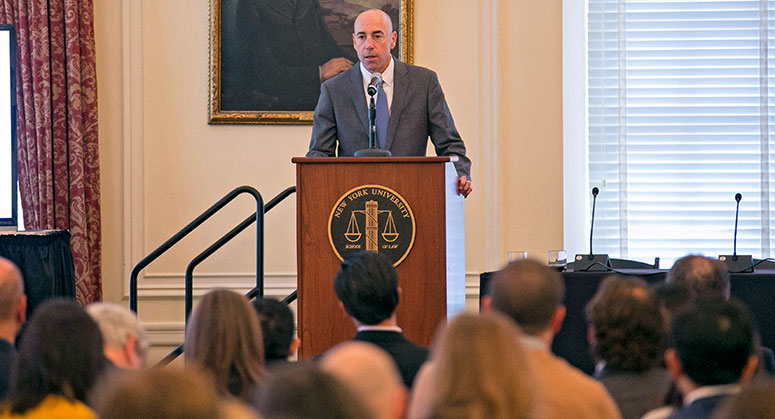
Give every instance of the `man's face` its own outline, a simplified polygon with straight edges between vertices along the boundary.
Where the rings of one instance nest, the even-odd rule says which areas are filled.
[[[371,10],[363,13],[358,17],[354,25],[353,44],[359,59],[365,68],[370,72],[384,72],[390,61],[390,50],[395,47],[397,35],[392,29],[389,19],[385,15],[378,11]]]

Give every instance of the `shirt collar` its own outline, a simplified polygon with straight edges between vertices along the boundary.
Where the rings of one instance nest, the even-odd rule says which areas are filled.
[[[523,333],[521,337],[521,342],[525,348],[538,349],[548,350],[547,344],[540,339],[534,336]]]
[[[402,329],[397,326],[381,326],[367,325],[363,325],[356,328],[358,332],[367,331],[384,331],[397,332],[402,333]]]
[[[687,406],[697,400],[715,396],[735,394],[739,392],[741,388],[739,384],[725,384],[727,385],[703,386],[698,388],[688,393],[684,398],[684,406]]]
[[[391,54],[389,63],[386,69],[382,74],[383,86],[393,86],[394,70],[394,60]],[[364,83],[368,84],[371,80],[372,73],[365,69],[361,61],[359,64],[362,76]]]

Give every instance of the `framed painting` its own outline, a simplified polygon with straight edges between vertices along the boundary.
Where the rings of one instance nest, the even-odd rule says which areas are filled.
[[[383,9],[391,18],[399,38],[392,54],[408,64],[413,62],[413,0],[210,0],[209,113],[209,124],[311,124],[313,112],[319,96],[321,83],[345,67],[358,60],[352,42],[354,20],[362,11],[373,8]]]

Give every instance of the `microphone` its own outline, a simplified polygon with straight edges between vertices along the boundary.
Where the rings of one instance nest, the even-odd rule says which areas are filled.
[[[376,129],[376,117],[375,96],[378,90],[378,86],[382,81],[382,75],[378,72],[373,73],[367,88],[367,92],[370,97],[369,100],[368,112],[369,128],[369,148],[355,151],[354,156],[357,157],[387,157],[391,156],[391,151],[381,149],[377,146]]]
[[[575,257],[575,261],[568,265],[568,268],[577,271],[606,271],[610,270],[610,264],[608,254],[601,254],[597,255],[593,253],[593,240],[594,224],[596,203],[596,199],[600,191],[598,187],[593,187],[592,190],[593,200],[591,220],[589,255],[577,254]]]
[[[737,273],[750,272],[754,272],[752,256],[750,255],[742,255],[738,256],[736,252],[738,226],[740,202],[742,198],[742,193],[736,193],[734,198],[736,202],[735,223],[733,241],[733,255],[720,255],[718,259],[725,263],[729,272]]]
[[[593,252],[592,250],[593,246],[593,242],[594,222],[595,214],[596,200],[599,190],[597,187],[593,187],[592,191],[593,199],[592,213],[591,217],[590,240],[589,253],[591,258]]]
[[[733,252],[733,256],[737,256],[736,251],[736,244],[738,228],[739,209],[741,198],[742,200],[742,194],[738,193],[735,195],[736,205],[735,224],[734,231]]]
[[[378,84],[382,82],[382,77],[381,73],[377,72],[373,73],[372,72],[372,77],[367,88],[367,91],[368,95],[373,96],[377,94],[377,92]]]

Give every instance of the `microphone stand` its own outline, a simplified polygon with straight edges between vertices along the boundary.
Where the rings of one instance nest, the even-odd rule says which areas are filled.
[[[734,229],[733,250],[733,255],[720,255],[718,259],[725,263],[728,271],[732,273],[749,273],[754,272],[752,255],[737,255],[736,247],[738,227],[739,209],[742,194],[738,193],[735,196],[736,203],[735,225]]]
[[[391,156],[391,151],[380,149],[377,144],[376,131],[376,116],[375,95],[371,94],[370,95],[368,114],[369,124],[369,148],[356,151],[354,154],[355,157],[387,157]]]
[[[592,249],[593,239],[596,200],[599,190],[596,186],[592,190],[593,200],[592,213],[591,218],[589,255],[577,254],[575,257],[575,261],[568,265],[568,269],[571,269],[575,271],[588,271],[592,272],[597,271],[611,271],[609,258],[607,254],[594,254]]]

